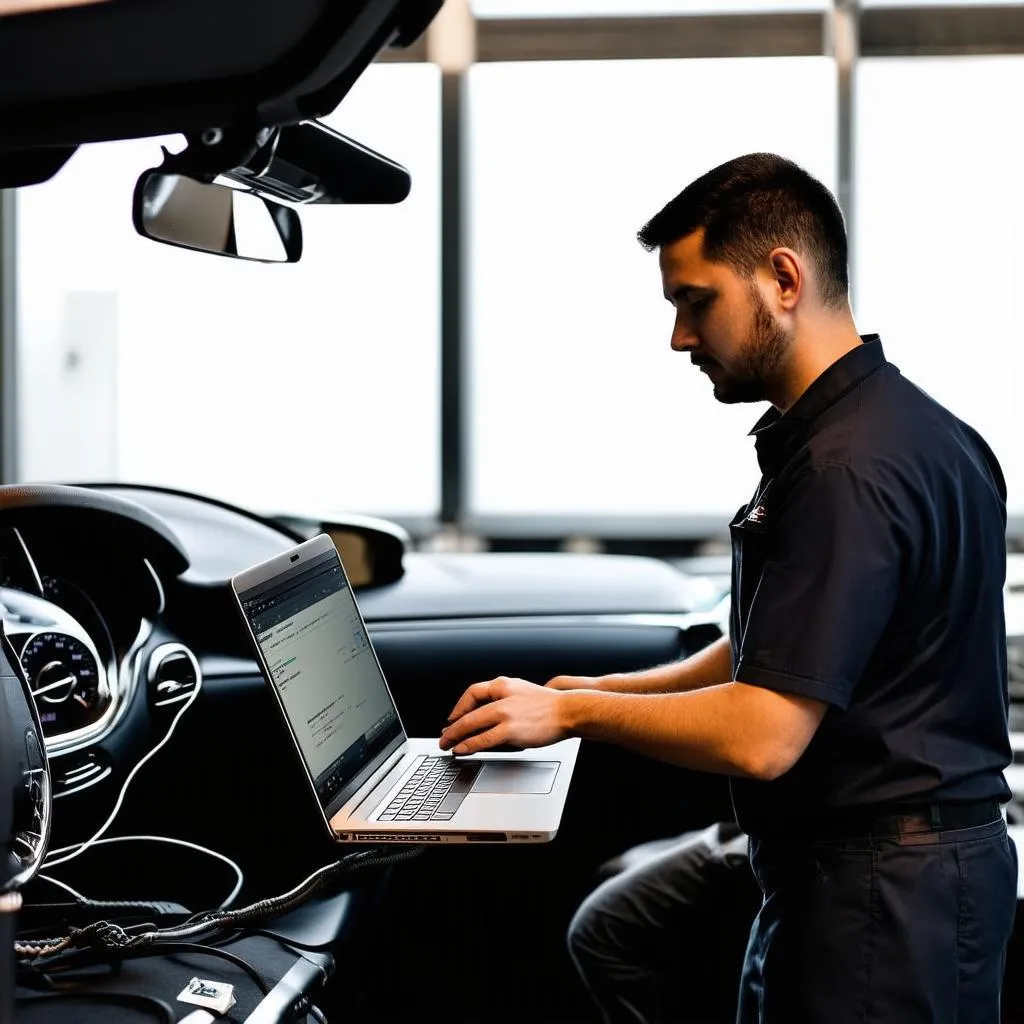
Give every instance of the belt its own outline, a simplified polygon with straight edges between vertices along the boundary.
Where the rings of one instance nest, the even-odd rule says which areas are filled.
[[[777,835],[799,840],[826,840],[918,834],[970,828],[994,822],[1001,817],[1000,802],[994,799],[965,802],[942,802],[902,806],[854,808],[820,817],[795,821],[791,826],[772,831]]]

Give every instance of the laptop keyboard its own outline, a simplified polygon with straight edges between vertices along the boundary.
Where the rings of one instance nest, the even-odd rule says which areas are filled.
[[[445,821],[450,820],[472,787],[481,765],[457,761],[450,756],[425,757],[406,782],[402,788],[379,816],[380,821]]]

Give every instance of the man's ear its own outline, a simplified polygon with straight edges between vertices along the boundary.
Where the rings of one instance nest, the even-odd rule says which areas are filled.
[[[773,250],[769,256],[769,263],[776,287],[778,301],[782,310],[786,312],[792,312],[798,303],[806,282],[803,260],[796,252],[788,248],[780,247]]]

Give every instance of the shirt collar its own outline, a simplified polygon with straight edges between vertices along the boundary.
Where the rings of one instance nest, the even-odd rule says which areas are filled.
[[[769,475],[778,468],[791,443],[804,434],[811,422],[853,387],[883,365],[886,361],[879,336],[874,334],[861,336],[863,344],[844,355],[819,375],[785,414],[772,407],[759,419],[749,433],[755,438],[755,447],[761,472]]]

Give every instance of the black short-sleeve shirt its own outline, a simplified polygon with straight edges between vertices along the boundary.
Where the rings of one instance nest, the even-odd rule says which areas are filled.
[[[1001,770],[1010,762],[1004,609],[1006,489],[999,463],[980,435],[904,378],[885,358],[877,336],[871,336],[823,373],[784,416],[771,409],[752,429],[762,477],[753,499],[734,517],[731,634],[734,678],[744,683],[816,698],[830,706],[808,748],[791,770],[772,782],[736,779],[731,786],[738,823],[751,834],[784,827],[786,822],[871,805],[1010,798]]]

